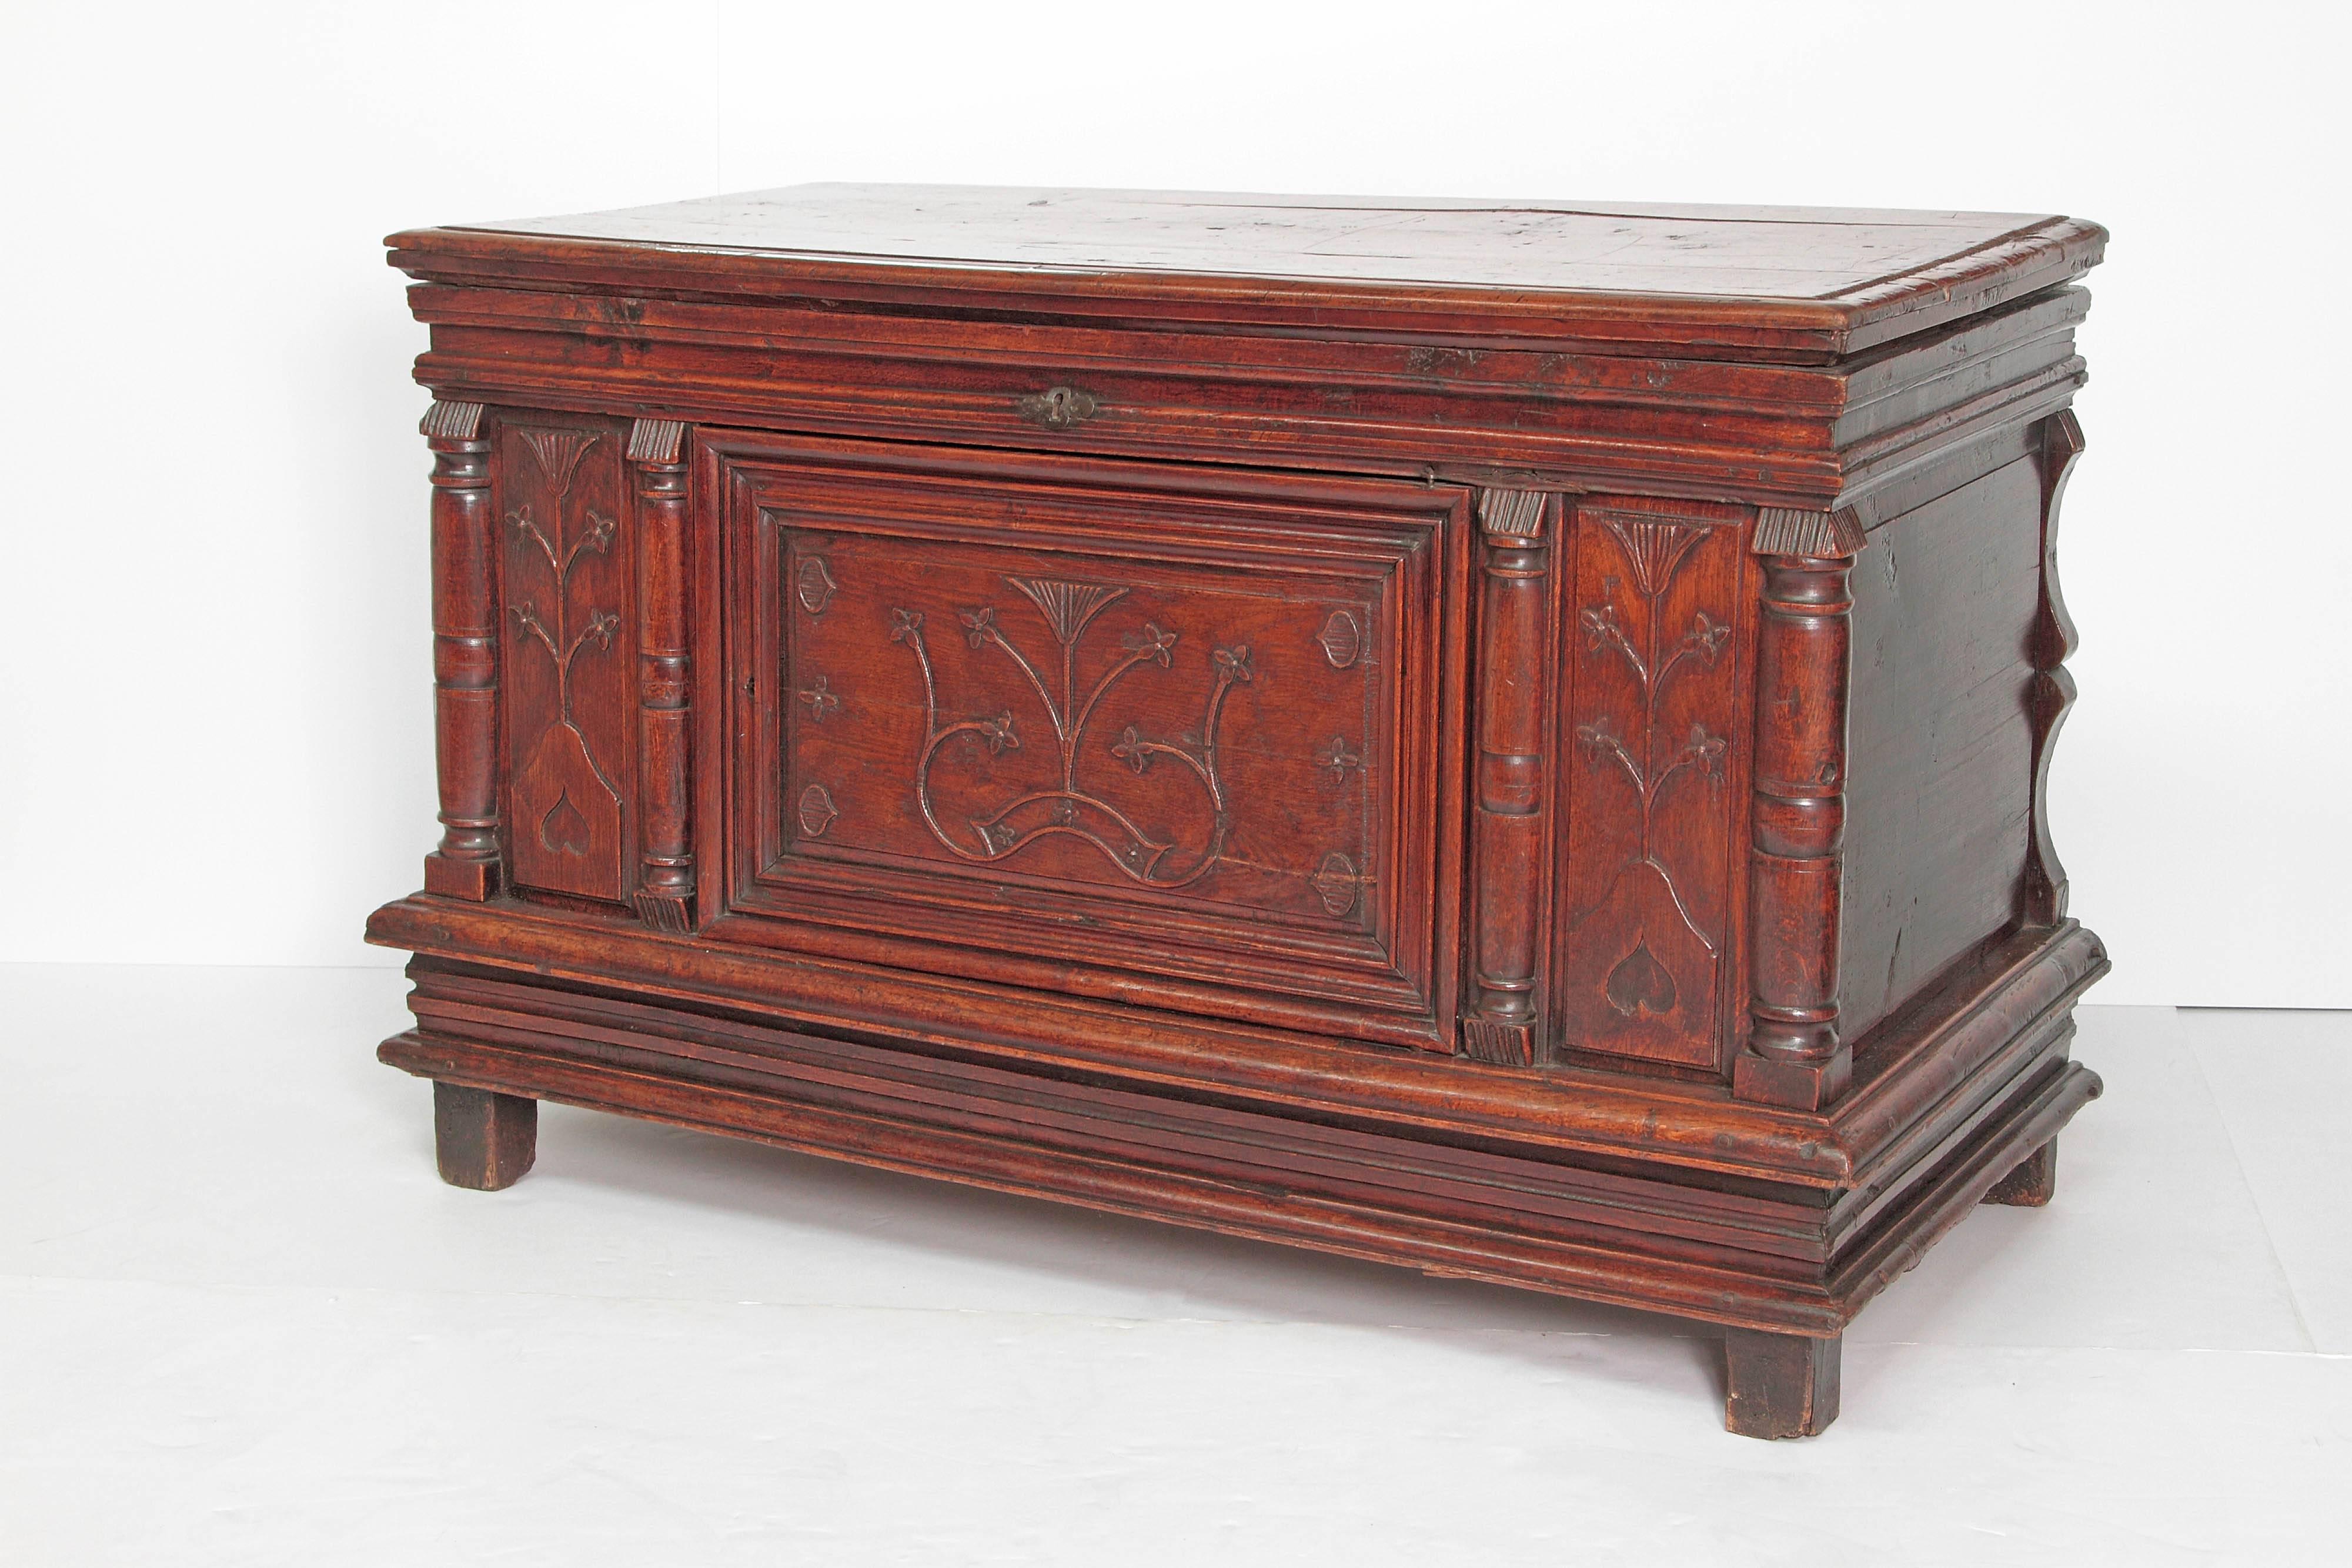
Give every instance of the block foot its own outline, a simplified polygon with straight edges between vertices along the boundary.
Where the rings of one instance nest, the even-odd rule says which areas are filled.
[[[454,1186],[478,1190],[499,1190],[511,1186],[530,1169],[535,1156],[537,1101],[437,1082],[434,1082],[436,1155],[441,1178]]]
[[[1817,1436],[1835,1419],[1839,1410],[1842,1340],[1731,1328],[1726,1334],[1727,1377],[1726,1427],[1736,1434],[1766,1439]]]
[[[2055,1185],[2055,1141],[2053,1137],[2011,1171],[1985,1195],[1982,1203],[2021,1207],[2044,1207],[2053,1199]]]

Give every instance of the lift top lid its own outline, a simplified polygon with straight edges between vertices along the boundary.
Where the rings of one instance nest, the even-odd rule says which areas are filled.
[[[410,231],[392,236],[393,264],[424,279],[498,287],[940,310],[1147,326],[1274,330],[1318,335],[1552,341],[1593,351],[1821,362],[1944,324],[2080,277],[2100,259],[2106,235],[2097,225],[2050,214],[1222,194],[1067,189],[824,183],[578,215]]]

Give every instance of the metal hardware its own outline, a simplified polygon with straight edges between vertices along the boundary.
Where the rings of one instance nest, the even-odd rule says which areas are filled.
[[[1016,401],[1016,410],[1023,419],[1050,430],[1069,429],[1095,415],[1099,410],[1098,401],[1092,393],[1067,386],[1055,386],[1043,392],[1022,397]]]

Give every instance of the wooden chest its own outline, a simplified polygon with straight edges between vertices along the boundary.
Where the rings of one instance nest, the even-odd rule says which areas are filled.
[[[415,1025],[381,1055],[434,1082],[443,1175],[502,1187],[530,1165],[538,1099],[605,1108],[1040,1197],[1692,1317],[1727,1328],[1730,1426],[1769,1437],[1816,1432],[1836,1413],[1838,1335],[1860,1307],[1979,1201],[2045,1202],[2056,1132],[2100,1085],[2068,1056],[2073,1003],[2107,961],[2067,908],[2042,801],[2073,636],[2051,567],[2058,495],[2079,448],[2073,338],[2104,231],[2063,217],[817,185],[590,216],[404,233],[388,242],[425,323],[441,840],[419,893],[376,913],[370,938],[413,953]]]

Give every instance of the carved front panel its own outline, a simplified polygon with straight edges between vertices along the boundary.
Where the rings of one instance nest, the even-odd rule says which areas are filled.
[[[1398,486],[1282,481],[1321,505],[1210,498],[1138,487],[1062,488],[1027,480],[812,469],[738,476],[730,501],[728,572],[738,578],[737,880],[730,907],[795,922],[794,943],[887,956],[894,962],[993,974],[989,958],[1044,961],[1019,980],[1057,985],[1070,962],[1169,981],[1121,995],[1243,1016],[1385,1014],[1368,1031],[1434,1041],[1440,893],[1458,835],[1440,820],[1441,774],[1458,781],[1458,751],[1440,745],[1455,706],[1436,700],[1447,670],[1438,562],[1458,524],[1459,495]]]
[[[1633,1057],[1714,1071],[1723,1060],[1730,971],[1731,863],[1749,727],[1740,718],[1737,613],[1745,560],[1735,508],[1636,498],[1589,497],[1574,509],[1574,576],[1565,609],[1574,672],[1559,739],[1570,808],[1556,967],[1559,1051]]]
[[[499,423],[497,448],[508,759],[508,821],[513,880],[519,886],[616,903],[625,899],[630,877],[635,694],[628,498],[624,478],[625,425],[549,415],[515,415]]]

